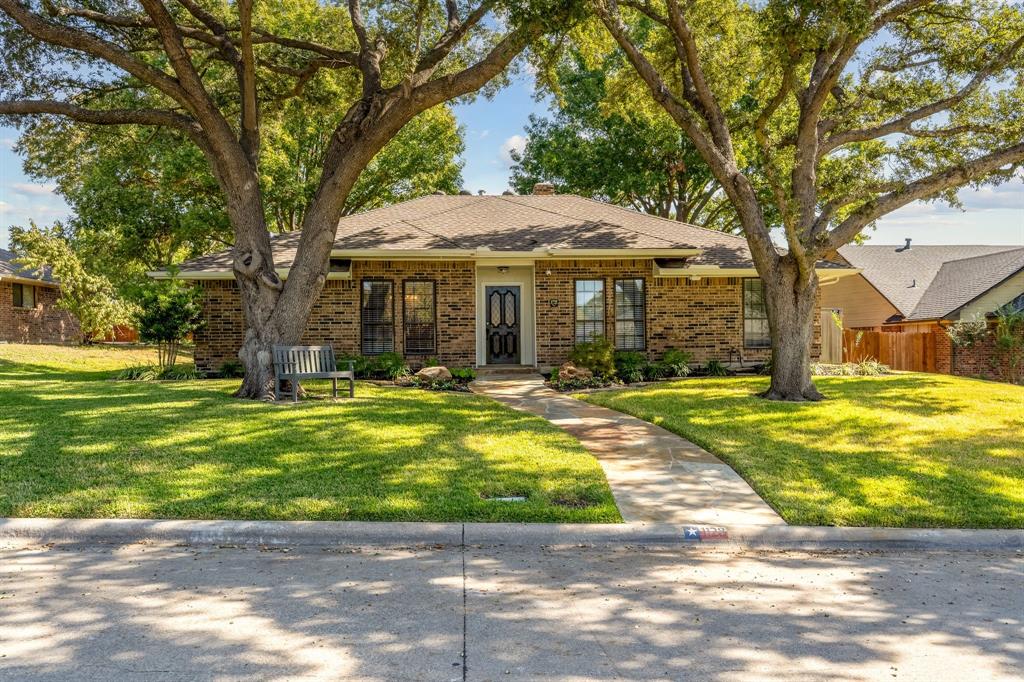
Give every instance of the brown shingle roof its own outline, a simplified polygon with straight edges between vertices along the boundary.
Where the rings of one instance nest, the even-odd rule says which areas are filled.
[[[839,248],[839,254],[854,267],[860,269],[862,275],[906,317],[912,315],[944,265],[949,262],[1020,249],[1014,246],[954,245],[932,245],[912,246],[909,250],[897,245],[874,245],[852,246]],[[966,269],[972,270],[969,264]]]
[[[539,196],[495,196],[431,195],[363,213],[347,216],[340,220],[334,249],[345,251],[489,250],[496,252],[523,252],[552,249],[701,249],[706,253],[690,262],[729,268],[753,267],[746,241],[740,237],[638,212],[606,203],[569,195]],[[271,236],[275,262],[279,268],[291,268],[298,245],[300,232]],[[187,261],[179,266],[182,273],[213,270],[231,270],[231,252],[226,251]]]
[[[943,264],[907,320],[942,319],[975,299],[1016,273],[1024,269],[1024,247],[1012,250],[950,261]]]
[[[448,250],[506,252],[544,252],[548,250],[701,250],[701,255],[688,257],[687,266],[716,266],[726,269],[753,269],[753,264],[745,238],[639,212],[611,204],[572,195],[514,195],[496,196],[432,195],[341,218],[333,250],[344,252],[346,257],[359,257],[358,251],[419,251]],[[233,263],[230,250],[190,260],[178,266],[182,274],[207,271],[230,272]],[[271,236],[276,267],[291,268],[301,235],[300,231]],[[823,262],[818,267],[839,268],[844,266]]]
[[[33,280],[47,284],[57,284],[57,280],[53,277],[49,267],[45,267],[40,270],[34,270],[25,267],[15,262],[17,256],[12,252],[4,249],[0,249],[0,279],[7,278],[15,278]]]

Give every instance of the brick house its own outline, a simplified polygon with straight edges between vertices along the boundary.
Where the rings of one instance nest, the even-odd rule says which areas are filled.
[[[885,334],[934,335],[934,370],[941,373],[998,378],[1007,375],[1009,368],[996,351],[994,337],[990,335],[971,348],[954,348],[944,330],[960,319],[987,318],[994,327],[993,313],[1004,306],[1024,310],[1024,247],[981,245],[913,245],[909,239],[902,245],[845,246],[838,251],[842,262],[860,271],[856,276],[842,279],[822,288],[822,307],[839,311],[846,329],[873,331]]]
[[[32,271],[18,265],[12,252],[0,248],[0,342],[17,343],[72,343],[80,341],[81,335],[78,322],[72,314],[56,306],[60,293],[59,285],[48,270]]]
[[[571,195],[553,195],[542,186],[533,195],[473,196],[432,195],[341,219],[324,289],[312,312],[303,342],[332,344],[338,354],[401,353],[414,366],[432,357],[449,366],[521,365],[547,369],[563,363],[576,343],[601,335],[613,340],[617,349],[640,351],[655,359],[672,347],[689,351],[697,362],[753,363],[769,357],[769,337],[760,286],[745,239]],[[229,251],[182,263],[175,276],[193,281],[204,290],[204,328],[195,335],[197,368],[215,372],[225,361],[236,360],[245,327]],[[298,231],[271,237],[277,273],[286,278],[299,241]],[[830,278],[856,273],[853,269],[823,262]],[[171,276],[163,271],[149,274],[157,278]]]

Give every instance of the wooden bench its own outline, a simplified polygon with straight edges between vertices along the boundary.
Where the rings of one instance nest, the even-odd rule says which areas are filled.
[[[332,383],[332,397],[337,398],[337,379],[347,379],[349,383],[349,397],[354,397],[354,362],[350,360],[348,371],[338,371],[332,346],[287,346],[275,345],[273,349],[275,374],[274,391],[276,400],[281,400],[283,382],[290,382],[290,392],[293,402],[298,402],[299,382],[304,379],[330,379]]]

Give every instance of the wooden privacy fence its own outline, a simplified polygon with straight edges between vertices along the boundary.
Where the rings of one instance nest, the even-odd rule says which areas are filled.
[[[858,362],[869,359],[874,359],[897,370],[929,372],[936,372],[936,332],[890,332],[843,330],[843,362]]]

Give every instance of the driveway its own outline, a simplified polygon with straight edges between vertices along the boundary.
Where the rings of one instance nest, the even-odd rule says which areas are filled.
[[[653,424],[619,412],[580,401],[547,388],[539,374],[493,375],[470,384],[473,390],[520,410],[541,416],[575,436],[600,462],[622,516],[626,522],[719,525],[783,525],[785,521],[732,468],[696,444]]]
[[[668,550],[517,547],[467,547],[374,549],[195,547],[149,545],[101,546],[40,546],[10,539],[0,553],[0,680],[178,680],[281,679],[438,680],[752,680],[953,680],[958,679],[1017,680],[1024,665],[1024,556],[1018,553],[914,552],[856,553],[756,552],[698,548]]]

